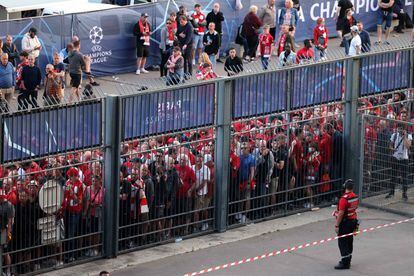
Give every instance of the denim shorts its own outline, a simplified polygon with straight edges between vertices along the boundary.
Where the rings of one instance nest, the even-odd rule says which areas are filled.
[[[391,12],[384,11],[380,9],[377,12],[377,26],[382,26],[383,23],[386,22],[386,29],[390,28],[392,23],[393,15],[393,13]]]
[[[194,34],[193,39],[193,44],[195,49],[200,49],[204,48],[203,43],[203,35]]]

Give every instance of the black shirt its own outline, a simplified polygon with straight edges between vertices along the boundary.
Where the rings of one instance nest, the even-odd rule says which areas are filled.
[[[230,56],[226,59],[224,68],[225,70],[228,74],[228,76],[232,76],[231,75],[229,72],[231,71],[237,74],[238,73],[243,71],[243,64],[241,59],[237,56],[233,59]]]
[[[340,0],[338,3],[338,7],[342,8],[340,10],[340,12],[338,18],[342,18],[345,17],[346,13],[346,9],[347,10],[351,8],[353,8],[353,4],[348,0]]]
[[[224,16],[222,12],[220,11],[216,14],[215,15],[214,10],[211,11],[211,12],[207,14],[206,21],[207,21],[207,25],[212,22],[215,23],[215,30],[220,34],[222,34],[222,23],[224,20]]]
[[[36,66],[31,67],[29,66],[24,66],[22,72],[22,79],[26,88],[28,91],[32,91],[36,89],[36,87],[40,85],[41,84],[41,80],[42,78],[40,69]]]
[[[182,47],[185,45],[187,45],[187,47],[191,47],[193,40],[193,28],[192,26],[188,21],[187,24],[183,26],[180,24],[178,24],[177,29],[177,36],[179,43],[180,47]],[[182,38],[181,34],[185,35]]]
[[[272,150],[272,152],[274,156],[275,165],[282,161],[284,161],[284,168],[281,170],[276,167],[275,167],[273,171],[272,178],[276,178],[277,177],[282,178],[287,167],[288,157],[288,150],[286,146],[282,146],[275,150]]]
[[[220,37],[218,33],[219,32],[213,31],[215,32],[211,33],[209,31],[203,35],[203,42],[205,46],[204,51],[209,55],[217,54],[219,50],[220,41]]]

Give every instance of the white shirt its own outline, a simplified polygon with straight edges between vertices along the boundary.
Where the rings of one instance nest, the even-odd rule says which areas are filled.
[[[404,144],[403,137],[397,132],[395,133],[393,133],[390,139],[390,140],[393,144],[394,153],[393,156],[394,157],[399,160],[408,160],[409,158],[408,154],[408,150],[406,146]],[[407,137],[409,141],[412,141],[412,135],[408,133]]]
[[[357,47],[361,48],[362,43],[361,39],[359,35],[356,35],[356,36],[352,38],[350,45],[349,54],[349,56],[356,56],[357,54]]]
[[[196,189],[199,189],[203,184],[203,182],[208,181],[210,181],[210,171],[208,167],[204,165],[198,170],[196,169],[196,165],[193,165],[192,168],[194,170],[196,177]],[[202,196],[207,195],[208,191],[208,188],[206,184],[203,188],[197,191],[197,195]]]
[[[28,33],[23,37],[22,42],[22,50],[27,52],[29,55],[33,55],[35,58],[39,57],[40,51],[38,50],[34,50],[35,47],[41,46],[41,44],[37,36],[36,36],[33,38],[32,39]]]

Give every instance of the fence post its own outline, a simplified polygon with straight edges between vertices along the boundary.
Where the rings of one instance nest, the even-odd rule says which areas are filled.
[[[354,191],[358,191],[360,185],[362,185],[362,181],[359,162],[362,162],[360,151],[360,144],[359,146],[361,132],[361,117],[358,113],[358,101],[360,89],[360,74],[361,58],[353,58],[345,61],[345,108],[344,131],[344,160],[346,160],[345,164],[344,177],[346,179],[353,179],[357,186]]]
[[[215,216],[216,230],[219,232],[223,232],[227,230],[228,204],[228,191],[230,171],[230,146],[231,134],[232,108],[232,96],[233,90],[232,81],[228,80],[221,80],[216,83],[216,99],[217,103],[216,114],[216,132],[215,155],[216,162],[215,171],[216,178],[215,193]]]
[[[105,147],[105,167],[104,178],[105,192],[104,233],[103,231],[104,240],[103,244],[105,256],[109,258],[117,256],[118,250],[118,236],[119,214],[119,185],[120,157],[121,127],[120,101],[119,97],[112,95],[108,95],[105,99],[105,113],[104,129],[105,139],[104,143]]]

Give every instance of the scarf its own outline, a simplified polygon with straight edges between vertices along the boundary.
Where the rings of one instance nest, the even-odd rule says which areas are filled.
[[[144,45],[149,46],[150,44],[150,37],[149,35],[150,31],[150,27],[148,22],[145,23],[145,27],[143,24],[142,20],[139,20],[139,23],[140,33],[141,33],[144,35],[139,39],[144,40]]]
[[[167,43],[169,46],[173,46],[174,38],[174,28],[172,27],[167,27],[167,32],[168,36],[167,39]]]
[[[174,67],[176,63],[181,56],[181,55],[176,56],[178,57],[174,57],[174,55],[171,55],[169,59],[169,65],[174,65]],[[176,72],[175,71],[175,69],[173,68],[169,68],[169,72],[172,73]]]

